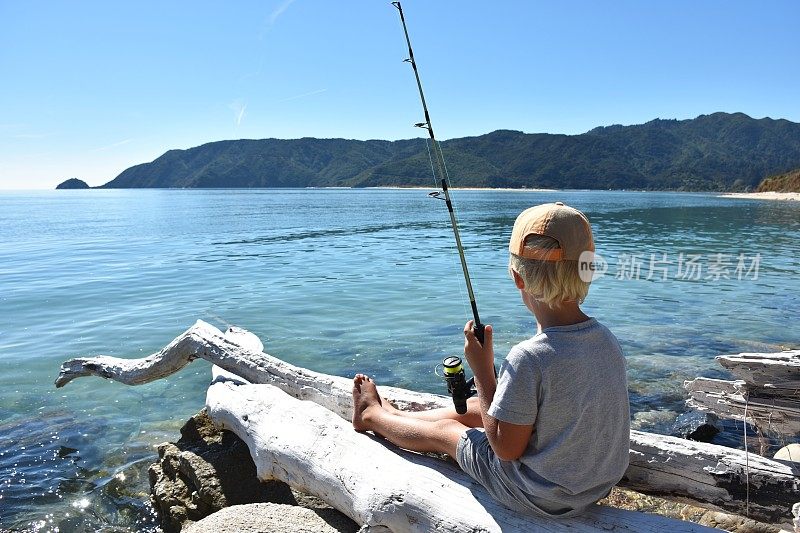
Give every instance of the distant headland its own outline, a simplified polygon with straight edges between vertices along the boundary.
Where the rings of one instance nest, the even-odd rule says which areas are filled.
[[[56,189],[89,189],[90,187],[87,183],[79,179],[74,178],[70,178],[57,185]]]
[[[719,112],[686,120],[653,120],[641,125],[599,127],[577,136],[500,130],[478,136],[452,139],[442,142],[453,187],[494,188],[619,189],[701,191],[753,191],[765,176],[776,175],[800,167],[800,124],[783,119],[754,119],[744,114]],[[151,162],[132,166],[99,188],[169,188],[342,187],[433,186],[426,144],[421,138],[394,141],[303,138],[287,140],[275,139],[218,141],[183,150],[170,150]]]

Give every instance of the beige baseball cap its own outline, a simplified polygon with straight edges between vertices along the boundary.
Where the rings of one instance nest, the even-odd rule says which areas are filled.
[[[523,258],[547,261],[578,260],[583,252],[595,252],[591,228],[588,220],[585,215],[576,209],[567,206],[562,202],[556,202],[532,207],[522,212],[517,218],[514,225],[509,245],[509,251]],[[559,249],[538,249],[525,248],[525,239],[531,235],[542,235],[555,239],[560,245]]]

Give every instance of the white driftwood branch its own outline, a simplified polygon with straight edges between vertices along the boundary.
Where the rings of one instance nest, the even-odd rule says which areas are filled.
[[[167,376],[179,370],[194,359],[202,358],[253,383],[273,384],[282,388],[298,399],[312,401],[349,419],[352,415],[352,379],[320,373],[292,365],[265,353],[244,347],[208,323],[198,320],[194,325],[160,351],[142,359],[125,359],[107,356],[98,356],[72,359],[63,363],[55,383],[58,388],[78,377],[94,375],[131,385],[144,384]],[[448,405],[449,398],[390,387],[382,387],[382,393],[391,398],[398,408],[408,410],[423,410]]]
[[[381,439],[355,432],[347,421],[317,404],[298,400],[271,385],[237,385],[218,381],[208,389],[206,404],[211,419],[235,433],[248,444],[260,479],[279,479],[298,489],[319,497],[371,531],[415,532],[424,533],[437,531],[458,533],[516,531],[575,532],[607,532],[713,531],[708,528],[651,515],[595,505],[582,516],[566,519],[551,519],[526,515],[509,510],[494,502],[482,487],[453,465],[438,459],[397,449]]]
[[[707,378],[697,378],[693,380],[684,382],[684,388],[689,392],[690,398],[687,402],[688,406],[696,409],[713,412],[724,418],[730,418],[750,422],[765,432],[789,436],[800,435],[800,397],[791,397],[771,394],[776,389],[752,389],[743,381],[729,381]]]
[[[785,389],[793,393],[796,398],[800,387],[800,350],[789,350],[778,353],[744,353],[733,355],[726,355],[715,357],[719,364],[728,369],[738,378],[743,380],[752,386]]]
[[[733,449],[636,431],[631,431],[630,466],[620,485],[651,494],[689,501],[743,515],[749,509],[749,517],[773,523],[786,523],[790,521],[789,510],[800,490],[800,469]],[[56,385],[61,386],[78,376],[95,375],[131,384],[146,383],[179,369],[192,359],[202,358],[253,383],[271,384],[299,400],[309,400],[326,408],[345,420],[352,417],[351,380],[319,373],[291,365],[269,355],[246,348],[223,336],[219,330],[199,320],[195,325],[159,352],[143,359],[132,360],[104,357],[74,359],[63,363]],[[381,393],[400,409],[419,410],[451,405],[450,398],[389,387],[381,387]],[[746,497],[748,481],[750,486],[748,505]]]

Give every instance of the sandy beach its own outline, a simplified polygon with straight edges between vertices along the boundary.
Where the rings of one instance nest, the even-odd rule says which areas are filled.
[[[720,194],[721,197],[750,199],[773,200],[796,201],[800,201],[800,193],[794,192],[758,192],[754,193],[730,193]]]
[[[510,188],[488,187],[448,187],[448,190],[482,191],[502,191],[525,192],[556,192],[560,189],[536,188]],[[400,190],[430,190],[437,189],[436,185],[432,183],[430,187],[424,187],[410,186],[406,187],[394,186],[386,186],[364,187],[364,189],[377,189]]]

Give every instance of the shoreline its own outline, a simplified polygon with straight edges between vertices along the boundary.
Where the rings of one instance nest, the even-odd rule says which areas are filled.
[[[728,198],[748,199],[767,200],[792,201],[800,201],[800,193],[796,192],[780,192],[770,191],[768,192],[738,193],[724,193],[719,195],[719,197]]]
[[[452,187],[448,186],[448,190],[462,190],[467,191],[471,190],[478,191],[502,191],[525,192],[559,192],[565,189],[533,188],[506,188],[484,187]],[[410,187],[396,186],[386,186],[364,187],[360,189],[381,190],[431,190],[437,188],[433,185],[429,187],[408,186]],[[353,190],[357,190],[360,188],[349,188]]]

